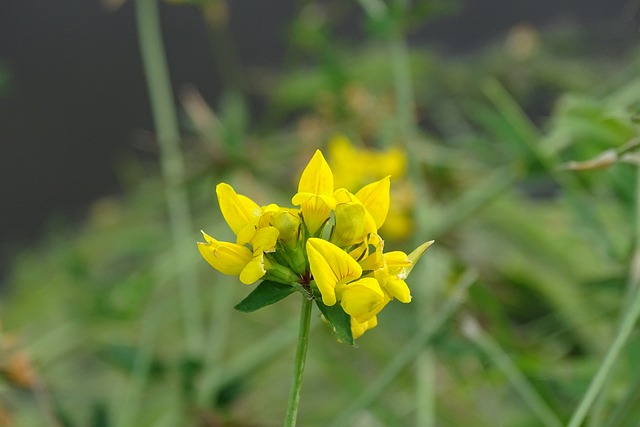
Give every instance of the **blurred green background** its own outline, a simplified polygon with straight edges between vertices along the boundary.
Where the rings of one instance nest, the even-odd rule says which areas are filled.
[[[640,58],[636,42],[638,1],[566,3],[556,5],[486,2],[484,9],[474,2],[417,1],[289,2],[255,9],[222,0],[162,2],[161,17],[180,133],[180,151],[170,154],[162,146],[162,127],[149,111],[148,91],[136,38],[148,0],[113,2],[91,5],[100,11],[100,22],[121,22],[122,28],[95,26],[101,40],[124,40],[119,63],[98,62],[110,75],[95,83],[80,79],[88,60],[62,42],[58,51],[76,54],[76,62],[63,61],[58,69],[18,67],[21,50],[2,36],[0,94],[7,121],[5,141],[46,141],[47,135],[70,136],[79,146],[8,144],[3,169],[7,198],[3,197],[5,270],[0,303],[0,426],[280,426],[286,405],[297,329],[298,302],[295,296],[252,314],[235,313],[232,307],[252,289],[212,270],[197,254],[198,229],[228,240],[233,236],[218,213],[214,186],[223,180],[261,204],[289,205],[300,171],[316,148],[322,148],[333,167],[330,142],[339,135],[364,153],[404,152],[407,162],[391,183],[399,220],[408,223],[409,231],[385,234],[387,250],[410,250],[419,242],[437,239],[410,277],[413,303],[392,305],[380,315],[380,326],[366,333],[354,348],[339,344],[315,314],[299,418],[300,426],[558,426],[568,423],[616,337],[633,318],[640,275],[640,200],[638,120]],[[583,424],[590,426],[637,426],[640,415],[640,342],[632,331]],[[53,100],[59,124],[37,121],[50,114],[22,94],[31,81],[39,81],[42,99]],[[29,33],[15,18],[28,16],[17,3],[7,2],[3,16],[15,34]],[[89,151],[95,130],[117,117],[126,121],[95,138],[105,151]],[[55,71],[68,77],[81,102],[61,101],[74,94],[56,86]],[[107,105],[114,115],[84,116],[78,114]],[[165,162],[183,163],[183,176],[170,176]],[[271,35],[275,51],[261,49],[262,33]],[[28,218],[38,231],[18,232],[20,220]],[[95,174],[110,177],[99,186],[88,184],[95,165]],[[28,162],[50,171],[38,179]],[[44,8],[30,30],[47,21]],[[184,23],[196,23],[182,40]],[[108,45],[84,43],[90,51]],[[73,185],[83,188],[72,201]]]

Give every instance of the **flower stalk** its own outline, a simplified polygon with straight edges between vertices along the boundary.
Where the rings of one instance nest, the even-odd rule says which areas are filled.
[[[305,365],[309,339],[310,325],[312,306],[312,299],[308,298],[303,295],[302,301],[299,330],[294,365],[293,377],[289,397],[287,410],[284,425],[284,427],[292,427],[296,425],[297,416],[300,399],[302,381]]]

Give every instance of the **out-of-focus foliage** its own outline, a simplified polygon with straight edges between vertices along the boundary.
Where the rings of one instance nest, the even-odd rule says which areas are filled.
[[[428,327],[465,278],[476,277],[463,304],[430,343],[431,373],[435,379],[435,415],[440,426],[540,426],[539,414],[497,362],[497,354],[506,354],[532,391],[560,421],[568,420],[618,328],[620,314],[633,291],[628,285],[636,225],[638,138],[637,116],[640,97],[638,59],[631,53],[619,58],[587,54],[578,33],[543,34],[530,27],[516,27],[504,42],[464,57],[448,58],[419,45],[409,50],[418,132],[410,145],[398,135],[396,71],[389,55],[388,31],[367,22],[361,25],[379,29],[363,40],[346,42],[336,35],[331,14],[340,12],[314,3],[305,6],[291,27],[292,57],[286,70],[264,79],[271,84],[250,88],[262,95],[266,112],[258,121],[249,114],[247,93],[233,90],[213,110],[192,90],[184,95],[185,126],[200,143],[189,145],[184,154],[191,173],[187,185],[195,223],[220,237],[233,237],[215,208],[214,184],[228,181],[260,204],[273,200],[286,205],[302,166],[316,148],[325,147],[336,134],[346,135],[360,150],[405,150],[414,184],[407,213],[425,234],[387,242],[387,249],[409,250],[412,240],[437,239],[419,272],[425,280],[413,282],[414,305],[393,307],[381,314],[381,326],[364,335],[356,349],[337,345],[320,320],[314,324],[301,403],[300,426],[328,426],[355,398],[372,386],[391,360]],[[207,336],[201,355],[185,353],[176,265],[172,261],[161,179],[156,168],[133,162],[122,166],[124,195],[95,202],[81,229],[59,228],[39,247],[17,255],[0,308],[0,426],[279,426],[285,406],[296,331],[297,300],[284,300],[278,310],[261,310],[248,316],[231,308],[250,291],[213,272],[197,254],[195,229],[191,269],[199,270],[202,309],[206,314]],[[412,425],[424,406],[413,366],[406,366],[374,404],[355,410],[351,426]],[[636,401],[640,395],[639,342],[635,339],[626,348],[600,406],[600,426],[635,426],[640,415]],[[609,150],[614,152],[593,168],[588,163]],[[420,200],[428,209],[409,208]],[[205,10],[223,2],[204,3]]]

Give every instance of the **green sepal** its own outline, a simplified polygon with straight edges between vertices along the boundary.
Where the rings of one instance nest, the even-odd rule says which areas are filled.
[[[316,303],[320,311],[331,327],[332,331],[339,342],[350,345],[356,345],[352,334],[351,325],[351,317],[343,309],[339,304],[335,304],[332,306],[327,306],[320,300],[316,298]]]
[[[297,290],[291,285],[281,283],[267,280],[263,280],[249,295],[234,307],[237,310],[243,312],[252,312],[277,302],[285,298]]]

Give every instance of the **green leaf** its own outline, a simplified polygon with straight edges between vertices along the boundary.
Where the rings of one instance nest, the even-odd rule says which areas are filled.
[[[243,300],[233,308],[239,311],[246,312],[252,312],[277,302],[292,294],[296,290],[293,286],[267,280],[264,280]]]
[[[351,318],[342,308],[338,303],[332,306],[327,306],[320,300],[316,300],[316,303],[321,312],[330,325],[333,332],[339,342],[351,345],[356,345],[351,330]]]

